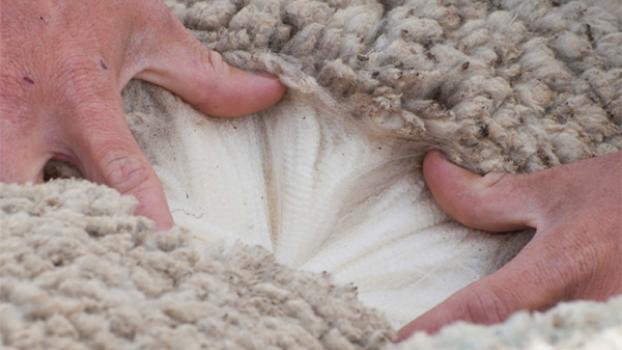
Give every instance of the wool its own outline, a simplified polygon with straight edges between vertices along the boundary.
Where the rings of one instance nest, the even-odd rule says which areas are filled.
[[[617,0],[568,1],[504,0],[486,2],[459,0],[402,0],[390,1],[356,0],[326,1],[307,0],[205,1],[181,0],[168,2],[182,20],[205,45],[222,53],[230,62],[243,67],[267,70],[282,76],[303,75],[315,80],[354,116],[372,125],[377,131],[443,150],[453,161],[481,173],[496,170],[530,172],[622,149],[622,8]],[[291,89],[302,85],[285,78]]]
[[[511,258],[531,238],[528,233],[489,234],[470,229],[451,221],[435,204],[425,185],[415,157],[422,151],[407,141],[377,135],[322,96],[291,90],[277,106],[258,114],[233,120],[210,118],[197,112],[173,95],[156,87],[143,84],[130,84],[124,94],[130,128],[162,182],[172,214],[177,224],[195,231],[206,244],[233,244],[237,241],[266,248],[281,263],[293,268],[316,272],[329,271],[338,284],[357,285],[359,298],[366,306],[380,309],[395,327],[399,327],[465,286],[495,271]]]
[[[300,272],[280,265],[263,248],[238,245],[226,250],[222,246],[196,245],[196,233],[177,228],[158,234],[149,220],[131,215],[137,200],[103,186],[77,180],[56,180],[46,184],[23,186],[0,184],[0,347],[8,349],[316,349],[381,349],[385,350],[460,349],[618,349],[622,343],[622,297],[611,299],[608,303],[580,302],[563,304],[546,313],[518,313],[503,324],[490,327],[458,323],[445,328],[436,337],[417,332],[410,340],[398,345],[388,342],[394,333],[386,319],[378,312],[363,306],[357,299],[356,287],[335,285],[330,275]]]
[[[288,97],[275,109],[242,121],[215,121],[200,115],[172,95],[148,84],[132,83],[124,92],[129,125],[161,178],[178,222],[195,224],[190,231],[178,228],[168,233],[156,234],[148,220],[130,215],[136,202],[107,189],[71,179],[33,187],[0,185],[0,331],[3,346],[22,348],[131,348],[135,347],[228,348],[392,348],[386,341],[397,317],[415,317],[413,304],[431,306],[450,291],[437,286],[456,288],[497,269],[525,243],[525,237],[486,235],[451,223],[433,204],[416,165],[428,148],[440,148],[459,164],[478,171],[530,172],[622,149],[622,79],[621,48],[622,8],[617,0],[556,1],[376,0],[179,0],[166,3],[205,46],[220,51],[229,62],[240,67],[274,73],[289,87]],[[604,304],[570,304],[545,314],[521,314],[497,328],[454,325],[436,337],[418,335],[404,348],[425,349],[447,345],[501,348],[616,347],[620,339],[619,298]],[[279,260],[320,272],[322,266],[336,266],[331,277],[295,271],[276,263],[272,255],[256,247],[221,248],[212,237],[229,237],[241,232],[245,242],[283,248],[274,252]],[[354,287],[338,287],[354,280],[366,305],[383,306],[388,319],[358,303]],[[204,136],[214,136],[216,149],[196,160],[187,157],[205,145]],[[237,187],[214,188],[224,173]],[[201,177],[181,166],[168,169],[167,165],[194,163]],[[233,221],[238,231],[213,224],[219,219]],[[298,122],[287,123],[287,109],[296,107]],[[49,166],[48,173],[76,174],[61,167]],[[220,155],[228,155],[227,163],[208,164]],[[249,138],[241,145],[237,127]],[[169,144],[175,142],[186,148],[185,154]],[[405,304],[389,310],[388,302]],[[348,154],[341,164],[335,155]],[[531,336],[520,338],[526,328]]]
[[[150,220],[132,215],[137,200],[105,187],[86,182],[63,180],[37,186],[0,185],[0,328],[0,346],[18,349],[151,349],[172,348],[195,349],[256,349],[279,348],[334,349],[377,349],[386,344],[392,333],[386,320],[377,312],[366,308],[356,300],[356,290],[351,286],[336,287],[327,274],[318,275],[296,271],[278,264],[268,252],[260,248],[240,245],[226,251],[216,245],[203,250],[192,244],[192,234],[180,228],[157,234]]]

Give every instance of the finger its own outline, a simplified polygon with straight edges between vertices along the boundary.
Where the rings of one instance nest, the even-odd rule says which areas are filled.
[[[426,183],[440,208],[451,217],[463,224],[473,228],[496,232],[515,230],[538,226],[539,221],[540,203],[539,199],[538,188],[546,184],[539,173],[515,175],[502,173],[490,173],[484,176],[472,173],[450,162],[438,151],[431,151],[426,155],[423,165],[423,172]]]
[[[156,39],[160,41],[157,48],[147,59],[148,67],[138,74],[139,78],[161,86],[175,93],[202,112],[212,116],[231,117],[244,115],[265,109],[279,101],[285,92],[285,87],[277,78],[263,74],[249,73],[228,65],[218,53],[207,49],[186,30],[175,18],[169,20],[170,25],[164,27],[169,29]],[[169,12],[168,16],[173,17]]]
[[[81,106],[78,112],[80,116],[72,126],[70,138],[74,143],[73,147],[83,174],[90,180],[108,185],[121,193],[132,195],[139,201],[136,214],[152,219],[158,229],[168,229],[174,224],[172,219],[161,183],[130,132],[122,112],[120,102],[113,104],[97,104],[93,106]]]
[[[508,264],[495,273],[480,280],[457,292],[440,304],[422,315],[401,329],[398,333],[398,341],[404,340],[416,331],[424,331],[430,333],[434,333],[444,326],[459,320],[479,324],[493,324],[503,321],[514,312],[521,310],[543,310],[553,305],[555,300],[563,300],[566,296],[567,291],[565,287],[568,267],[546,258],[549,254],[543,253],[538,246],[538,242],[535,238],[524,250]]]

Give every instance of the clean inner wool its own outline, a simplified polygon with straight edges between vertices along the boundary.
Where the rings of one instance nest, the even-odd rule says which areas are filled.
[[[460,164],[475,170],[532,171],[622,149],[622,8],[617,0],[585,1],[239,1],[168,1],[181,20],[209,47],[222,51],[229,62],[245,68],[266,70],[279,75],[291,90],[283,102],[269,111],[238,120],[218,120],[203,116],[169,93],[148,84],[133,82],[123,93],[131,129],[162,180],[176,222],[192,231],[141,239],[155,234],[145,220],[130,216],[131,200],[117,198],[113,192],[74,181],[49,184],[41,187],[2,187],[2,242],[1,266],[0,307],[2,342],[18,348],[119,347],[219,347],[267,348],[274,347],[376,348],[385,344],[389,329],[410,320],[461,287],[497,269],[523,245],[529,235],[487,235],[454,224],[436,208],[422,180],[418,162],[429,147],[439,147]],[[587,303],[547,316],[543,325],[524,315],[521,322],[505,324],[506,335],[527,326],[533,333],[524,339],[500,336],[497,329],[477,328],[494,344],[519,348],[532,340],[555,345],[560,333],[580,337],[594,331],[602,342],[620,340],[619,303],[611,302],[603,309]],[[225,254],[216,247],[238,241],[264,247],[280,262],[297,269],[329,273],[337,285],[355,284],[362,304],[380,309],[386,320],[355,302],[352,288],[331,289],[330,282],[278,266],[259,248],[241,248]],[[457,335],[473,334],[474,329],[456,327],[437,338],[420,338],[412,344],[460,344]],[[265,295],[258,279],[287,293]],[[210,289],[212,284],[219,290],[247,290],[251,294],[226,294]],[[239,312],[239,318],[216,318],[230,309]],[[267,274],[245,262],[266,263]],[[318,311],[318,304],[329,304],[336,312]],[[228,281],[228,270],[246,278]],[[78,286],[61,283],[72,277],[79,281]],[[202,271],[203,264],[222,268]],[[294,281],[279,281],[281,273]],[[158,262],[151,253],[173,265]],[[579,321],[559,323],[559,318]],[[198,264],[193,256],[207,259]]]

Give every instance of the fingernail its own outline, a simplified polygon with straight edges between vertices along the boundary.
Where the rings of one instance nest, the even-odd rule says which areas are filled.
[[[443,158],[444,159],[448,159],[445,153],[439,148],[433,148],[429,150],[428,153],[434,153]]]

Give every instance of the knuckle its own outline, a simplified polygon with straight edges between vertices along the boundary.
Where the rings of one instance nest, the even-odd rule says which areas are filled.
[[[507,173],[501,173],[495,172],[493,173],[489,173],[484,176],[481,181],[482,185],[478,194],[477,198],[481,204],[485,205],[488,202],[487,199],[492,196],[506,196],[511,194],[511,192],[518,190],[515,185],[515,181],[513,181],[516,175],[513,176]]]
[[[84,128],[104,134],[116,132],[115,130],[111,130],[111,121],[121,120],[123,113],[121,107],[113,104],[113,102],[105,98],[93,98],[91,99],[83,99],[82,102],[73,109],[73,117],[79,119],[81,124]]]
[[[478,226],[481,222],[486,220],[490,215],[491,209],[494,209],[494,202],[489,199],[482,191],[474,190],[463,193],[463,199],[465,203],[470,203],[469,210],[462,210],[455,213],[456,218],[467,225],[472,226]]]
[[[35,85],[31,71],[24,62],[18,62],[12,57],[3,57],[3,61],[0,70],[0,115],[4,118],[13,115],[18,112],[29,108],[29,101],[33,95],[39,92],[38,85]]]
[[[216,76],[225,77],[229,74],[230,67],[225,61],[220,53],[215,51],[204,48],[198,41],[195,45],[195,49],[198,53],[198,57],[200,57],[202,61],[206,63],[208,68],[213,72]]]
[[[504,297],[494,290],[485,287],[481,287],[474,290],[468,294],[466,300],[462,305],[463,313],[467,319],[477,323],[493,324],[503,321],[510,315],[511,309]]]
[[[189,44],[194,53],[194,56],[197,61],[197,68],[203,73],[196,75],[197,79],[195,82],[199,88],[195,89],[195,93],[198,101],[202,103],[209,103],[205,101],[213,101],[210,103],[215,104],[214,98],[223,88],[223,81],[231,74],[229,65],[225,62],[220,53],[206,49],[201,43],[197,42]]]
[[[176,39],[188,37],[192,37],[187,31],[176,15],[161,1],[148,1],[141,4],[142,9],[156,18],[155,23],[152,18],[147,20],[139,26],[143,29],[144,36],[145,34],[150,39],[142,44],[154,44],[154,46],[161,46],[162,37],[169,37],[173,36]],[[153,23],[158,25],[154,27]],[[143,47],[143,49],[147,49],[147,47]]]
[[[571,295],[581,293],[583,289],[588,288],[593,285],[606,267],[613,252],[612,246],[606,240],[600,241],[589,236],[589,227],[582,227],[582,225],[574,226],[583,234],[576,237],[569,237],[568,241],[563,244],[564,249],[556,249],[556,247],[550,247],[551,253],[557,263],[554,266],[554,273],[558,275],[566,294]]]
[[[131,154],[125,151],[108,151],[103,154],[100,160],[103,167],[103,174],[105,182],[122,193],[133,193],[138,191],[149,183],[152,176],[152,171],[150,167],[142,157]]]
[[[481,221],[485,221],[494,213],[500,209],[498,205],[498,200],[502,195],[506,187],[505,184],[510,180],[510,176],[505,173],[492,172],[494,173],[489,173],[478,179],[473,183],[467,186],[466,190],[461,193],[462,201],[470,204],[469,210],[463,210],[456,213],[457,218],[462,222],[468,225],[477,226]]]
[[[83,80],[85,76],[94,71],[93,63],[89,58],[82,54],[78,54],[69,52],[63,55],[58,64],[59,68],[57,73],[60,78],[65,78],[60,80],[77,81],[79,82]]]
[[[471,204],[469,209],[459,214],[465,216],[463,221],[470,225],[478,225],[479,222],[488,221],[492,218],[499,216],[503,216],[506,212],[507,208],[505,199],[509,199],[506,203],[526,200],[529,196],[526,192],[526,187],[521,185],[520,175],[497,172],[485,174],[481,179],[478,179],[476,184],[463,193],[464,201]]]
[[[216,68],[220,68],[224,63],[224,61],[221,54],[218,52],[211,50],[206,50],[202,50],[202,51],[205,57],[211,66],[216,69]]]
[[[19,109],[27,104],[25,97],[26,93],[23,82],[20,79],[13,75],[9,74],[3,72],[0,76],[0,110],[3,117],[11,111]]]
[[[54,84],[53,88],[61,94],[60,99],[75,102],[96,98],[99,90],[96,86],[104,84],[101,80],[101,74],[97,74],[95,63],[90,59],[80,54],[69,54],[63,55],[63,57],[57,64],[57,68],[53,71],[55,72],[51,80]]]
[[[127,128],[121,104],[121,102],[102,95],[97,98],[83,99],[68,107],[67,113],[59,117],[59,122],[62,123],[67,137],[74,140],[79,143],[85,145],[89,148],[91,154],[98,156],[98,159],[106,155],[104,150],[111,148],[115,152],[119,150],[126,149],[130,146],[131,134]]]
[[[504,172],[492,172],[485,174],[482,179],[482,184],[488,188],[497,188],[501,187],[503,183],[507,182],[510,178],[509,174]]]
[[[177,16],[161,1],[156,1],[153,5],[157,7],[153,10],[160,14],[161,18],[160,20],[163,27],[169,30],[179,30],[184,28]]]

